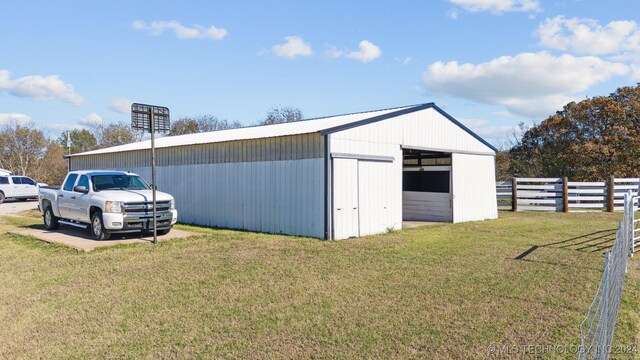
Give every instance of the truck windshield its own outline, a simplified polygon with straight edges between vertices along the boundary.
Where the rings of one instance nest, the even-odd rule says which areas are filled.
[[[150,189],[149,185],[144,180],[138,176],[134,175],[115,174],[113,175],[95,175],[91,177],[94,191],[111,190],[145,190]]]

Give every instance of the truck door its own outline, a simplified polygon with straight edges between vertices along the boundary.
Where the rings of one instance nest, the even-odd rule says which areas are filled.
[[[89,215],[89,208],[90,198],[89,194],[86,194],[77,192],[73,192],[72,198],[74,202],[73,213],[72,219],[77,221],[84,222],[90,222]],[[89,190],[89,180],[87,175],[81,175],[78,181],[76,186],[84,186]]]
[[[79,174],[69,174],[61,189],[59,190],[57,204],[58,202],[58,210],[62,218],[69,219],[73,219],[74,214],[75,200],[71,197],[75,197],[76,193],[72,191],[75,184]]]
[[[11,190],[11,195],[5,194],[6,197],[21,197],[25,193],[25,189],[23,187],[21,178],[16,176],[11,176],[13,177],[10,177],[12,183]]]
[[[28,177],[21,177],[21,180],[24,187],[25,192],[23,196],[27,196],[30,198],[37,198],[38,196],[38,188],[36,182],[32,179]]]

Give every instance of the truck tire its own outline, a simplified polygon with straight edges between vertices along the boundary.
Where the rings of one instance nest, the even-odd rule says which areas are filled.
[[[44,224],[46,229],[49,230],[54,230],[58,229],[59,225],[59,218],[56,217],[53,212],[51,206],[46,206],[43,217],[44,219]]]
[[[3,192],[1,190],[0,192],[0,204],[2,204],[4,202],[5,198],[5,196]]]
[[[97,211],[92,214],[91,220],[91,224],[89,228],[93,239],[96,240],[108,240],[111,235],[104,227],[102,215],[102,211]]]

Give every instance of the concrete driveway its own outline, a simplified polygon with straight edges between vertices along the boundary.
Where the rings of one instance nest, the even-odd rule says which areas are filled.
[[[112,234],[111,240],[104,240],[98,241],[91,238],[88,230],[62,225],[58,230],[52,231],[45,230],[40,224],[27,229],[20,229],[9,232],[24,236],[29,236],[43,241],[67,246],[79,250],[86,251],[90,251],[96,248],[123,244],[144,243],[152,243],[152,237],[147,234],[143,236],[140,234],[129,234],[125,235],[119,234]],[[158,240],[162,241],[185,238],[197,235],[193,233],[173,228],[169,234],[162,236],[158,236]]]
[[[7,215],[17,215],[22,212],[30,210],[37,209],[38,205],[38,201],[30,200],[32,201],[21,201],[7,200],[0,205],[0,216]]]

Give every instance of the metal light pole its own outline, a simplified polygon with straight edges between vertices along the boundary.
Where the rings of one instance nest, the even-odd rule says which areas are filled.
[[[155,129],[154,112],[152,107],[149,108],[150,116],[151,138],[152,176],[152,195],[153,217],[153,244],[157,244],[157,230],[156,207],[156,166],[155,143]]]
[[[135,103],[131,105],[132,121],[132,128],[138,130],[151,132],[151,156],[152,186],[152,211],[153,217],[152,221],[153,231],[153,243],[157,244],[157,229],[156,186],[156,165],[155,134],[156,131],[167,132],[170,128],[170,117],[168,108],[158,106]]]

